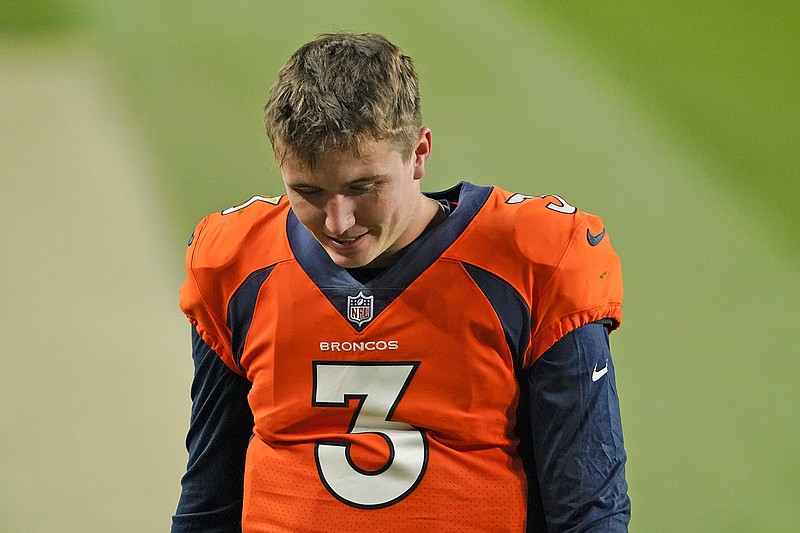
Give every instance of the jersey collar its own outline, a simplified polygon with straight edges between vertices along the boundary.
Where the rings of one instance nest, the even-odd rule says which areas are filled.
[[[402,292],[443,254],[463,232],[488,199],[494,187],[477,186],[467,182],[462,182],[447,190],[424,194],[436,200],[448,200],[453,206],[451,214],[442,222],[410,243],[384,271],[366,283],[361,283],[349,274],[347,270],[335,264],[321,245],[290,210],[287,219],[287,234],[290,246],[298,263],[331,303],[357,331],[362,331]],[[353,314],[354,300],[364,308]]]

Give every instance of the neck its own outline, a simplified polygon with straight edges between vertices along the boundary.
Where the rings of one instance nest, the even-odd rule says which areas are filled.
[[[415,230],[408,234],[410,238],[404,242],[402,248],[395,250],[389,255],[383,254],[365,266],[370,267],[385,267],[394,260],[394,258],[403,253],[406,246],[443,221],[447,216],[447,212],[439,202],[422,195],[422,201],[418,208],[420,215],[415,222]]]

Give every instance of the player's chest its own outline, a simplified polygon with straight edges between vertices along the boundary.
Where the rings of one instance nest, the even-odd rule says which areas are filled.
[[[435,265],[400,292],[389,288],[320,288],[298,269],[275,270],[257,292],[240,360],[254,385],[251,401],[256,417],[278,432],[304,424],[316,427],[340,424],[329,417],[353,415],[324,407],[347,406],[350,398],[367,397],[383,402],[376,406],[411,424],[437,428],[445,432],[460,432],[465,421],[482,410],[504,428],[506,415],[516,400],[514,362],[501,325],[490,303],[458,264]]]

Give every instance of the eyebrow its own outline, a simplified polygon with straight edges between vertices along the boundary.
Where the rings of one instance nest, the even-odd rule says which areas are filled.
[[[379,181],[386,178],[386,174],[378,174],[380,175],[375,175],[359,178],[349,182],[348,182],[343,185],[355,185],[372,182]]]

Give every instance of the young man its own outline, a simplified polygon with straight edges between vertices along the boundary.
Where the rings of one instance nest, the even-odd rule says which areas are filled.
[[[621,323],[621,268],[600,218],[581,212],[558,196],[533,197],[463,182],[441,193],[422,194],[420,184],[431,149],[431,130],[422,126],[416,76],[410,59],[383,37],[373,35],[327,34],[300,48],[283,67],[266,105],[266,128],[285,182],[286,196],[257,198],[202,220],[190,242],[180,304],[192,324],[195,372],[188,466],[172,532],[470,531],[475,532],[568,531],[625,532],[630,514],[620,416],[607,334]]]

